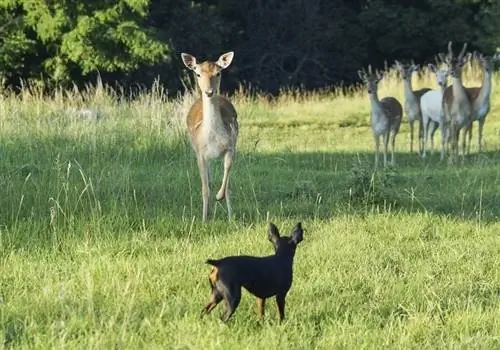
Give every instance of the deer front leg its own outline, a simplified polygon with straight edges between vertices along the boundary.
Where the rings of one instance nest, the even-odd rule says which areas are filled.
[[[421,157],[423,150],[423,122],[421,118],[420,119],[418,122],[418,128],[419,146],[419,154]]]
[[[380,141],[380,137],[378,135],[374,135],[375,145],[375,169],[377,169],[379,160],[379,153]]]
[[[230,199],[229,182],[230,170],[232,165],[234,153],[233,151],[227,151],[224,157],[224,172],[222,184],[215,198],[219,201],[225,198],[228,212],[229,219],[231,219],[232,213],[231,201]]]
[[[207,221],[209,213],[210,207],[210,171],[208,161],[201,156],[198,156],[197,159],[200,175],[202,187],[202,192],[203,210],[202,217],[203,221]]]
[[[441,149],[440,160],[443,161],[444,159],[445,153],[445,149],[447,142],[447,136],[446,127],[444,122],[442,122],[440,123],[441,133]]]
[[[428,120],[425,119],[427,118],[423,118],[423,141],[423,147],[422,158],[426,158],[426,153],[428,138],[428,132],[429,132],[428,128],[430,123],[430,119]]]

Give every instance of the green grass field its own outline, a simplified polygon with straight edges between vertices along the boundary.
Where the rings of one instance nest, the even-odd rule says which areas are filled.
[[[410,349],[458,348],[500,349],[500,90],[500,74],[495,74],[492,107],[485,126],[486,151],[477,155],[477,125],[474,129],[472,153],[461,165],[440,164],[437,151],[425,161],[410,153],[408,127],[405,121],[396,141],[396,166],[373,173],[373,143],[369,121],[369,100],[364,91],[355,91],[347,97],[335,92],[304,94],[289,92],[270,104],[241,94],[234,97],[241,125],[238,153],[231,177],[235,220],[228,223],[224,205],[216,204],[213,221],[202,225],[200,183],[194,156],[184,134],[184,117],[190,98],[167,100],[157,87],[127,102],[120,93],[98,86],[82,91],[59,91],[49,98],[25,87],[20,96],[4,91],[0,99],[0,335],[4,348],[181,349],[322,349],[399,348]],[[210,316],[200,319],[199,314],[209,295],[207,259],[236,254],[265,255],[273,251],[267,239],[267,221],[274,221],[284,234],[299,220],[307,231],[295,257],[294,283],[287,299],[287,321],[278,325],[274,301],[269,300],[264,321],[257,320],[255,300],[246,291],[235,315],[227,325],[218,320],[224,305],[218,306]],[[380,96],[393,95],[402,101],[403,88],[398,78],[391,74],[380,86]],[[80,116],[69,108],[96,108],[102,117]],[[435,86],[432,78],[427,74],[415,79],[415,86]],[[221,162],[213,162],[215,186],[221,184]],[[480,74],[466,73],[465,85],[479,85]]]

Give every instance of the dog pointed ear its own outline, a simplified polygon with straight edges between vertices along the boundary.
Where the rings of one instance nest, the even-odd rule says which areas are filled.
[[[268,236],[269,240],[275,244],[279,239],[280,237],[278,228],[272,223],[269,223],[269,227]]]
[[[303,240],[303,229],[300,221],[295,227],[293,230],[292,236],[291,240],[297,245],[299,243]]]

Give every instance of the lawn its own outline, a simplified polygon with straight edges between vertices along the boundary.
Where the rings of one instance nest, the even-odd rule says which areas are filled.
[[[374,171],[368,97],[363,90],[305,93],[289,91],[271,102],[241,93],[234,96],[241,126],[238,152],[231,179],[234,220],[228,223],[224,203],[215,205],[212,221],[201,224],[201,191],[195,159],[184,132],[184,117],[192,96],[168,99],[158,85],[127,100],[123,94],[97,84],[80,91],[57,91],[45,97],[36,89],[25,88],[19,96],[5,90],[0,96],[0,334],[5,348],[143,348],[242,349],[429,348],[500,349],[500,91],[500,74],[495,74],[491,110],[485,125],[485,151],[477,154],[477,128],[475,124],[472,151],[463,164],[440,163],[437,151],[425,160],[409,152],[409,136],[406,118],[396,141],[396,166]],[[287,320],[279,325],[274,301],[268,300],[265,319],[257,320],[255,299],[245,291],[236,314],[227,325],[220,322],[222,304],[204,318],[198,317],[209,295],[207,259],[236,254],[264,255],[273,253],[266,227],[271,220],[286,234],[300,220],[306,231],[296,253],[293,286],[287,298]],[[393,71],[380,85],[380,96],[393,95],[403,102],[403,86]],[[465,85],[479,85],[480,74],[469,68],[465,73]],[[432,77],[425,71],[413,85],[436,87]],[[215,186],[220,184],[222,173],[221,161],[213,162]]]

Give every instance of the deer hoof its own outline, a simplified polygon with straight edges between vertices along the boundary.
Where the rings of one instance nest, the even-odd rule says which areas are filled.
[[[221,191],[218,192],[216,196],[217,201],[220,201],[224,199],[225,197],[225,192],[221,190]]]

